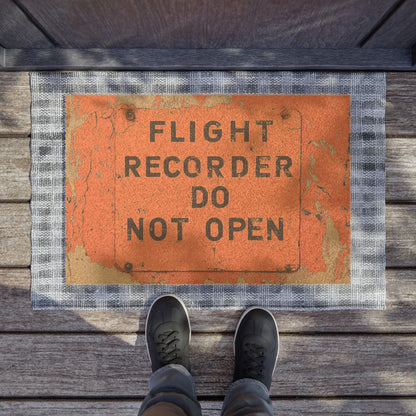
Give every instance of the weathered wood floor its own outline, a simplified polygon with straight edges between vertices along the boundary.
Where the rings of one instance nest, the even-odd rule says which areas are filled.
[[[0,415],[136,415],[141,401],[147,391],[147,380],[150,374],[144,343],[144,313],[109,312],[31,311],[29,294],[30,280],[30,212],[29,208],[30,192],[29,174],[30,106],[29,78],[27,73],[0,73]],[[389,73],[387,79],[386,130],[388,139],[386,157],[387,181],[386,191],[387,207],[387,311],[275,312],[281,333],[281,353],[271,392],[276,415],[416,415],[416,109],[416,73]],[[191,318],[194,334],[192,345],[193,371],[204,415],[219,415],[222,400],[232,376],[232,333],[241,312],[191,312]]]

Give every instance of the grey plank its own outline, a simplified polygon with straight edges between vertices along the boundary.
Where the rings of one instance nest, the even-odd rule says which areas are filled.
[[[29,177],[30,163],[30,158],[29,139],[0,138],[0,201],[9,201],[24,202],[30,200],[31,193]],[[413,138],[405,139],[391,139],[386,141],[386,201],[416,201],[416,165],[414,161],[416,160],[416,140]]]
[[[23,138],[19,139],[13,138],[0,138],[0,201],[11,201],[20,202],[30,200],[31,192],[29,175],[30,167],[30,159],[29,138]]]
[[[416,136],[416,72],[412,72],[404,74],[392,72],[387,74],[386,85],[386,134],[390,137],[407,137]]]
[[[87,398],[102,397],[137,397],[147,394],[150,373],[144,335],[96,335],[2,334],[0,338],[0,394],[4,397],[83,397]],[[356,335],[317,336],[281,335],[279,360],[271,388],[271,395],[283,397],[306,396],[321,397],[354,396],[393,396],[416,395],[416,336]],[[191,344],[192,371],[196,384],[197,394],[201,396],[223,396],[232,380],[233,367],[232,334],[195,334]]]
[[[388,20],[371,36],[364,46],[366,48],[373,48],[384,47],[388,48],[393,47],[406,47],[411,48],[416,42],[416,33],[415,29],[416,15],[416,2],[412,0],[408,0],[403,2],[400,6]]]
[[[328,48],[355,47],[370,27],[389,9],[394,0],[370,0],[365,2],[358,0],[349,0],[342,2],[334,2],[330,0],[315,0],[312,8],[306,0],[289,3],[281,1],[265,0],[259,2],[255,0],[244,1],[230,0],[226,2],[219,0],[202,0],[178,1],[148,0],[138,3],[133,0],[123,0],[116,2],[93,0],[74,0],[70,2],[63,0],[19,0],[62,47],[69,48],[89,48],[93,47],[110,48],[225,48]]]
[[[397,139],[388,139],[386,142],[386,152],[385,156],[386,168],[386,201],[416,201],[416,139],[405,139],[399,138]]]
[[[30,212],[28,204],[4,203],[0,205],[0,239],[3,243],[0,247],[0,267],[28,267],[30,264]],[[415,239],[416,231],[416,205],[388,205],[386,208],[386,230],[387,234],[386,243],[386,259],[388,267],[416,267],[416,243]]]
[[[358,48],[340,49],[268,49],[238,48],[216,49],[174,49],[136,48],[134,49],[11,49],[5,50],[5,70],[12,70],[120,70],[185,70],[317,70],[413,70],[411,50],[407,48],[383,49],[362,49]]]
[[[5,48],[48,48],[53,46],[51,43],[38,27],[36,27],[17,5],[11,0],[2,0],[0,3],[0,44]]]
[[[30,95],[29,78],[29,74],[25,72],[21,73],[15,73],[5,72],[0,74],[0,136],[28,136],[30,132],[30,104],[31,100]]]
[[[31,256],[30,249],[30,225],[31,221],[29,204],[23,204],[7,203],[5,204],[0,204],[0,267],[8,265],[16,267],[24,267],[29,265]]]
[[[0,332],[108,332],[144,332],[145,322],[147,311],[32,311],[30,301],[30,269],[0,269],[0,301],[2,312],[0,323]],[[401,270],[387,269],[386,274],[387,293],[386,310],[327,311],[323,312],[277,311],[273,312],[281,333],[389,333],[416,333],[416,270]],[[203,311],[189,310],[193,332],[233,332],[242,311],[219,310],[215,311]]]
[[[386,207],[386,259],[388,267],[414,267],[416,264],[416,205],[394,205]]]
[[[275,415],[296,416],[339,416],[343,416],[381,415],[388,416],[411,416],[416,414],[416,400],[403,398],[391,399],[346,399],[299,399],[295,400],[277,399],[272,400]],[[137,416],[142,400],[107,400],[84,400],[80,401],[72,400],[14,400],[0,401],[0,416],[20,415],[43,416],[55,415],[66,416],[77,416],[81,414],[92,416]],[[201,400],[202,416],[220,416],[222,401],[215,400],[211,401]]]

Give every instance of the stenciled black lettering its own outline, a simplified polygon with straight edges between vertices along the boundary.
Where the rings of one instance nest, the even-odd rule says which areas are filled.
[[[137,238],[141,241],[143,241],[143,218],[139,218],[139,225],[138,227],[132,218],[127,218],[127,240],[131,242],[132,232],[133,231]]]
[[[152,162],[161,160],[160,159],[160,156],[147,156],[146,159],[146,177],[161,177],[160,172],[152,172],[151,169],[158,168],[159,168],[159,163],[152,163]]]
[[[171,218],[171,222],[177,224],[177,241],[182,241],[183,239],[183,223],[188,223],[189,219],[187,218]]]
[[[277,240],[283,241],[284,233],[284,227],[283,218],[279,218],[279,224],[278,228],[271,218],[267,218],[267,240],[272,240],[272,233],[279,239]]]
[[[261,235],[255,235],[254,236],[253,231],[260,231],[261,227],[258,225],[254,225],[254,223],[258,223],[263,221],[263,218],[253,217],[249,217],[248,220],[248,240],[251,241],[256,241],[263,240],[263,236]]]
[[[257,156],[256,159],[256,177],[270,177],[270,173],[268,172],[262,172],[261,170],[269,167],[269,164],[265,163],[261,163],[261,161],[266,160],[270,160],[270,156]]]
[[[223,225],[220,219],[215,217],[211,217],[206,223],[206,227],[205,233],[206,231],[206,237],[211,241],[216,241],[220,240],[223,236]],[[217,234],[213,236],[212,229],[212,224],[216,224],[217,226]]]
[[[263,142],[267,142],[268,138],[268,127],[269,125],[273,125],[273,121],[271,120],[256,120],[256,124],[262,126],[262,140]]]
[[[292,177],[292,175],[289,169],[292,165],[292,159],[288,156],[277,156],[276,159],[276,177],[280,177],[280,173],[282,169],[283,171],[287,177]]]
[[[167,177],[174,178],[180,175],[180,171],[178,170],[176,170],[172,172],[170,169],[170,163],[172,162],[179,163],[180,161],[180,159],[178,157],[174,156],[170,156],[166,157],[163,163],[164,168],[164,172]]]
[[[222,129],[218,128],[222,125],[217,121],[210,121],[205,124],[204,129],[204,137],[206,141],[211,142],[217,142],[221,139],[222,135]],[[210,130],[210,126],[211,127],[216,125],[217,129],[214,129]],[[214,134],[214,136],[211,135]]]
[[[193,186],[192,189],[192,208],[201,208],[205,207],[208,201],[208,192],[205,187],[201,186]],[[202,197],[202,198],[200,202],[198,202],[198,192]]]
[[[232,166],[232,177],[244,177],[248,172],[248,162],[246,158],[242,156],[232,156],[231,164]],[[238,169],[238,165],[240,164],[241,165],[240,169]]]
[[[150,236],[153,240],[157,241],[161,241],[165,239],[167,234],[167,226],[166,222],[163,218],[159,217],[157,217],[151,220],[149,230]],[[156,232],[156,224],[160,224],[160,231],[159,236]]]
[[[244,127],[240,128],[236,128],[236,123],[235,121],[231,121],[231,125],[230,138],[231,142],[235,142],[236,140],[236,133],[244,133],[244,142],[248,142],[249,140],[249,121],[244,121]]]
[[[163,133],[163,129],[158,129],[155,127],[159,126],[163,126],[165,125],[165,121],[150,121],[150,142],[155,142],[155,135]]]
[[[184,161],[184,165],[183,167],[185,175],[189,177],[196,177],[200,174],[201,170],[201,163],[199,159],[197,157],[193,156],[188,156]],[[193,162],[195,166],[194,165],[195,169],[192,173],[189,169],[190,162]]]
[[[176,121],[171,121],[171,142],[185,142],[185,137],[177,137],[176,126]]]
[[[229,240],[234,240],[234,233],[236,232],[240,232],[244,230],[246,226],[246,223],[244,219],[236,217],[231,217],[233,218],[229,218]]]
[[[140,176],[137,170],[141,163],[139,158],[135,156],[125,156],[125,177],[129,177],[130,175],[129,176],[130,170],[136,178]],[[134,161],[134,164],[129,163]]]
[[[214,188],[212,192],[211,199],[213,205],[218,208],[223,208],[227,206],[229,202],[229,192],[226,188],[222,186],[219,186]],[[222,203],[221,204],[218,200],[218,194],[220,191],[223,195],[222,199],[223,199]]]
[[[213,172],[215,172],[216,176],[222,178],[223,174],[221,173],[221,169],[224,165],[224,160],[222,157],[216,156],[208,156],[207,159],[207,165],[208,177],[211,178],[213,177]]]

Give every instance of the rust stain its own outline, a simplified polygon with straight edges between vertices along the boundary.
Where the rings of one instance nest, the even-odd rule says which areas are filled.
[[[204,107],[214,107],[220,104],[231,104],[232,102],[232,96],[230,95],[211,95],[206,97],[202,105]],[[245,105],[243,101],[240,101],[240,105],[244,106]]]
[[[120,284],[140,284],[140,281],[132,281],[129,275],[119,271],[114,268],[105,267],[99,262],[92,261],[85,251],[84,247],[80,246],[76,246],[73,251],[67,251],[66,256],[66,266],[68,273],[69,281],[67,278],[67,284],[85,284],[86,280],[90,284],[113,284],[115,280]]]

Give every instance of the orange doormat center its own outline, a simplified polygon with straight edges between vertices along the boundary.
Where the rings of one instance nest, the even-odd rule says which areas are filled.
[[[350,97],[345,95],[299,96],[265,95],[66,95],[66,284],[311,284],[350,283],[350,189],[349,120]]]

